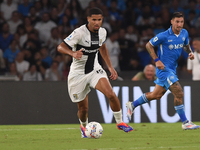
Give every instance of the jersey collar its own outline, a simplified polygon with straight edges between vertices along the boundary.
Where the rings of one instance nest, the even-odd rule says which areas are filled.
[[[95,33],[89,30],[88,25],[88,23],[84,25],[86,26],[86,27],[91,34],[98,35],[98,31],[97,33]]]
[[[169,34],[174,34],[172,30],[172,26],[169,26],[171,27],[167,30],[169,30]]]

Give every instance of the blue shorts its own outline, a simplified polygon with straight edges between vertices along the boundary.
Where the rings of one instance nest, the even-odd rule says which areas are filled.
[[[168,90],[170,86],[174,83],[179,80],[175,74],[171,72],[169,73],[170,72],[165,72],[165,77],[162,77],[162,79],[158,77],[154,82],[156,84],[163,87],[167,90]]]

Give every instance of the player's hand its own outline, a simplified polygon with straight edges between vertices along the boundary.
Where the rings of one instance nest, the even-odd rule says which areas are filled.
[[[113,68],[109,68],[109,70],[111,74],[110,76],[109,76],[111,80],[116,80],[118,77],[118,75],[115,69]]]
[[[190,52],[189,55],[189,59],[192,60],[194,59],[194,55],[193,52]]]
[[[155,63],[155,64],[158,69],[165,70],[165,66],[160,60]]]
[[[78,60],[80,60],[83,54],[82,50],[83,52],[83,48],[79,50],[72,53],[74,54],[71,56]]]

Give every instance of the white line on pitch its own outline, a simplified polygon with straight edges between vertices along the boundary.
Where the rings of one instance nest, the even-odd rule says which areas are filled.
[[[138,147],[128,148],[131,149],[156,149],[154,148],[159,149],[169,149],[173,148],[177,149],[186,148],[196,147],[200,147],[200,146],[172,146],[166,147],[160,146],[162,147]]]
[[[40,128],[36,129],[32,128],[33,129],[29,128],[31,129],[0,129],[0,131],[20,131],[24,130],[37,131],[50,130],[67,130],[80,129],[78,128],[54,128],[50,129]]]

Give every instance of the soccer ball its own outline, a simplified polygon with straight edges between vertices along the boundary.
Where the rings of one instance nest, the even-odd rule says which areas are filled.
[[[103,128],[100,123],[96,122],[93,121],[93,122],[88,123],[86,126],[85,131],[85,135],[86,133],[87,138],[93,138],[97,139],[101,137],[103,133]]]

